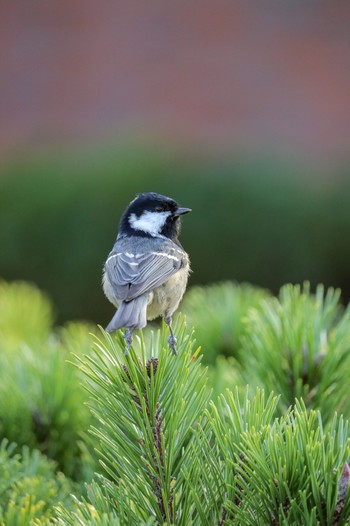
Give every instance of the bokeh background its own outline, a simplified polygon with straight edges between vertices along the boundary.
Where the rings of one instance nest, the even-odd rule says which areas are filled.
[[[0,122],[0,278],[30,280],[46,291],[56,306],[56,320],[86,319],[106,325],[113,311],[101,291],[102,264],[115,239],[120,214],[137,192],[152,190],[167,194],[194,210],[183,222],[182,243],[191,255],[193,271],[191,285],[229,279],[257,284],[276,292],[283,283],[307,281],[341,287],[344,303],[350,299],[350,205],[350,31],[350,3],[346,0],[336,2],[231,0],[193,2],[183,1],[114,2],[85,0],[52,2],[21,0],[1,3],[0,30],[1,117]]]

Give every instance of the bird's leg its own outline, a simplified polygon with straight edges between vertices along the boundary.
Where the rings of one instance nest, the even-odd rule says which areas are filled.
[[[129,353],[132,343],[132,334],[133,330],[127,327],[123,336],[126,342],[126,348],[124,352],[124,355],[126,355]]]
[[[169,327],[170,335],[168,338],[168,342],[170,347],[171,348],[174,355],[178,355],[178,353],[176,347],[177,340],[173,332],[172,327],[172,320],[171,316],[165,316],[164,319],[165,322],[168,326]]]

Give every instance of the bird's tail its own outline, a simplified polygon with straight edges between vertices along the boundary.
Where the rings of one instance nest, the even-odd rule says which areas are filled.
[[[134,329],[140,329],[146,326],[147,322],[147,306],[149,302],[149,296],[146,294],[129,301],[122,301],[119,306],[113,318],[106,328],[106,332],[113,332],[123,327]]]

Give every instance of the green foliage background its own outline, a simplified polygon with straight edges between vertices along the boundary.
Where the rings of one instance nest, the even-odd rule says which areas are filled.
[[[23,447],[20,453],[15,453],[15,444],[9,445],[4,438],[0,444],[0,524],[8,526],[17,526],[33,524],[39,519],[41,525],[52,524],[53,517],[57,515],[54,507],[59,504],[64,505],[70,502],[70,493],[77,489],[70,480],[65,477],[63,473],[57,471],[57,466],[54,462],[49,460],[35,450],[31,452],[27,446]]]
[[[341,288],[345,300],[350,299],[348,272],[350,249],[345,240],[350,229],[349,180],[347,170],[341,166],[330,174],[313,174],[309,168],[265,158],[195,157],[160,145],[157,150],[130,144],[91,151],[70,153],[66,151],[18,156],[15,160],[4,163],[0,171],[0,245],[2,249],[0,261],[0,276],[7,280],[22,279],[32,281],[49,293],[57,309],[55,315],[60,322],[72,319],[86,319],[106,326],[112,314],[112,307],[106,302],[101,290],[101,272],[103,263],[115,240],[120,216],[126,205],[137,192],[153,190],[173,196],[184,206],[190,206],[194,212],[185,218],[181,239],[191,258],[193,271],[191,285],[234,279],[259,285],[276,293],[286,281],[301,282],[307,278],[315,286],[318,282]]]

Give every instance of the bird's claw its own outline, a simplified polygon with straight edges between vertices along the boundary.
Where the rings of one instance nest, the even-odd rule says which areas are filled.
[[[125,334],[124,332],[123,337],[126,343],[126,349],[124,350],[124,354],[125,356],[128,355],[132,344],[132,330],[130,329],[126,329]]]
[[[176,347],[177,341],[176,337],[172,334],[168,337],[168,343],[174,355],[177,356],[178,354]]]
[[[168,326],[170,333],[170,335],[167,340],[170,347],[174,355],[177,356],[178,354],[176,346],[177,342],[177,340],[173,332],[172,327],[172,321],[171,316],[165,316],[164,319],[165,322]]]

